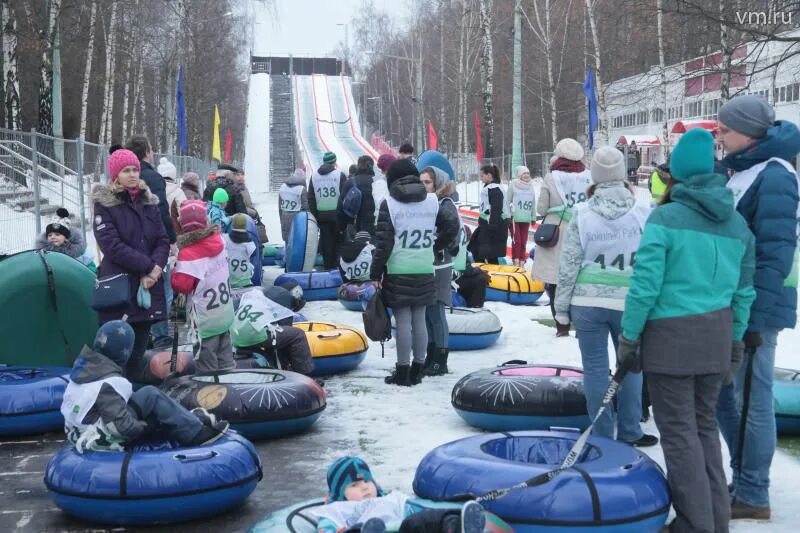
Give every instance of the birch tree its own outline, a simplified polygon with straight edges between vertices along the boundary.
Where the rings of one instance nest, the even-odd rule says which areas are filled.
[[[485,157],[490,158],[494,156],[494,127],[493,104],[493,94],[494,86],[493,81],[494,73],[493,44],[491,31],[492,21],[492,14],[487,0],[479,0],[480,23],[483,45],[481,55],[482,92],[485,136]]]
[[[4,108],[4,121],[2,125],[10,129],[17,129],[19,126],[20,104],[17,56],[17,23],[14,11],[11,7],[9,0],[1,0],[0,5],[0,30],[2,34],[2,71],[0,85],[3,89],[2,104]]]
[[[81,98],[80,131],[80,138],[86,139],[87,113],[89,87],[91,82],[92,63],[94,55],[94,46],[96,25],[97,5],[97,0],[92,0],[91,7],[89,29],[89,40],[87,45],[86,58],[86,63]]]
[[[446,134],[447,136],[445,105],[446,107],[445,71],[445,0],[439,0],[438,6],[439,14],[440,57],[439,66],[439,130],[438,134],[439,142],[438,150],[442,152],[446,152]]]
[[[109,23],[104,32],[105,38],[105,78],[103,96],[103,107],[101,117],[101,126],[99,138],[99,142],[106,143],[110,142],[113,118],[113,109],[115,82],[116,36],[118,5],[116,1],[112,1],[110,18]]]
[[[596,20],[595,8],[599,0],[585,0],[586,4],[586,13],[592,37],[595,72],[596,87],[598,98],[598,119],[600,126],[600,132],[601,139],[604,144],[608,144],[608,131],[607,110],[605,94],[605,87],[601,80],[601,75],[603,75],[601,59],[601,49]]]
[[[662,130],[662,136],[661,140],[662,146],[667,147],[669,141],[668,110],[669,108],[667,98],[667,82],[663,30],[663,17],[664,13],[663,6],[663,0],[657,0],[657,34],[659,63],[661,86],[661,104],[663,109]]]
[[[61,8],[61,0],[50,0],[47,12],[47,27],[40,32],[41,46],[41,59],[39,73],[38,110],[38,131],[47,134],[52,134],[53,119],[52,108],[52,83],[53,79],[52,64],[52,51],[53,39]],[[31,12],[30,0],[25,0],[24,9],[32,27],[37,27],[33,22],[33,16]]]

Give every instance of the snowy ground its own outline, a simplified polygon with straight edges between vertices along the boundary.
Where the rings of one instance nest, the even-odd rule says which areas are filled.
[[[367,358],[358,369],[345,375],[331,377],[326,383],[328,408],[315,427],[314,436],[319,445],[318,454],[308,458],[306,466],[319,473],[319,492],[324,491],[324,470],[329,462],[342,454],[359,454],[372,466],[377,478],[385,487],[411,493],[411,485],[417,464],[430,449],[444,443],[481,432],[464,423],[450,405],[450,394],[454,384],[465,374],[479,369],[498,365],[511,359],[522,359],[532,363],[556,363],[580,366],[580,355],[576,337],[555,338],[553,329],[540,324],[533,319],[551,318],[548,306],[518,307],[488,301],[486,306],[499,316],[504,328],[501,340],[488,350],[451,353],[449,365],[452,372],[447,376],[427,379],[419,386],[408,388],[386,386],[382,380],[394,366],[394,340],[386,343],[386,357],[381,359],[380,345],[372,342]],[[779,450],[773,462],[771,491],[773,518],[770,523],[734,522],[731,528],[734,532],[793,530],[800,512],[796,505],[796,481],[800,475],[800,461]],[[345,310],[338,302],[310,302],[303,311],[311,320],[326,320],[362,327],[361,314]],[[794,348],[800,345],[800,331],[790,330],[781,334],[776,364],[795,368],[800,365]],[[280,235],[275,194],[263,194],[256,199],[270,236]],[[663,458],[660,446],[644,450],[663,466]],[[280,275],[280,268],[266,267],[266,280]],[[652,421],[644,425],[647,432],[658,433]]]

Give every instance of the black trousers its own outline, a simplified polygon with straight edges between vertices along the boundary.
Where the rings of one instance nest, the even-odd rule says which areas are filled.
[[[324,263],[324,269],[329,270],[337,268],[338,264],[337,250],[339,242],[339,233],[336,220],[331,222],[318,222],[320,234],[320,248]]]

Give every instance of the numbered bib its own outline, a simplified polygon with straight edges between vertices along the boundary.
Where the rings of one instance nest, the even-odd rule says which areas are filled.
[[[302,185],[290,186],[285,183],[281,185],[279,192],[279,210],[286,212],[297,212],[301,210],[302,204],[302,195],[304,187]]]
[[[391,197],[386,198],[390,216],[394,229],[394,246],[387,264],[387,273],[392,274],[430,274],[434,273],[433,264],[433,246],[435,234],[436,220],[439,204],[434,194],[428,194],[424,201],[411,203],[402,203]]]
[[[354,261],[348,262],[340,258],[340,265],[346,279],[346,281],[369,281],[374,247],[372,244],[366,244]]]
[[[466,229],[461,218],[460,214],[457,209],[459,221],[459,231],[458,235],[459,245],[459,250],[457,254],[453,259],[452,269],[456,271],[462,272],[466,270],[467,258],[467,245],[468,243]],[[449,200],[453,200],[448,198],[441,201]]]
[[[531,182],[527,188],[519,185],[519,180],[514,179],[511,184],[512,189],[513,207],[513,220],[516,222],[529,223],[533,218],[533,212],[535,197],[535,192]]]
[[[228,280],[228,266],[227,255],[224,251],[216,256],[209,258],[203,258],[190,261],[178,261],[176,271],[188,274],[200,280],[191,298],[191,307],[194,319],[201,338],[208,338],[228,331],[233,319],[233,310],[230,286]]]
[[[76,428],[80,432],[84,431],[90,426],[83,423],[84,416],[93,408],[103,384],[108,384],[127,402],[133,392],[131,383],[123,377],[113,376],[83,384],[77,384],[71,380],[65,390],[61,406],[61,410],[67,426]]]
[[[227,233],[223,237],[228,258],[229,276],[229,280],[231,288],[240,288],[252,285],[252,277],[255,270],[250,258],[256,248],[255,244],[251,241],[244,243],[236,243],[231,240]]]
[[[557,170],[552,171],[551,175],[563,204],[568,210],[579,204],[584,203],[587,199],[587,191],[591,184],[591,172],[587,169],[579,173],[569,173]]]
[[[318,211],[336,211],[340,192],[339,186],[340,184],[340,173],[335,170],[323,176],[316,172],[312,178]]]
[[[489,189],[499,189],[503,196],[502,204],[503,206],[502,217],[504,220],[509,218],[509,212],[506,191],[498,183],[491,183],[481,188],[480,199],[480,218],[488,221],[491,214],[491,206],[489,200]]]
[[[241,299],[230,330],[232,343],[235,347],[248,347],[264,344],[269,338],[268,326],[295,315],[292,311],[267,298],[260,289],[255,288],[244,293]]]

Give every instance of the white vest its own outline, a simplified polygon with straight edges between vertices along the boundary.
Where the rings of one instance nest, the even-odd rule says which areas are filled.
[[[297,185],[291,186],[283,183],[279,190],[279,209],[284,212],[297,212],[301,210],[302,204],[302,195],[304,187],[303,185]]]
[[[240,288],[252,285],[252,277],[255,270],[250,258],[256,248],[255,244],[251,241],[240,243],[233,242],[228,234],[223,234],[228,261],[229,273],[229,280],[231,288]]]
[[[188,261],[179,261],[176,265],[176,272],[184,273],[198,279],[198,284],[191,297],[191,307],[194,321],[202,339],[212,337],[228,331],[233,319],[233,307],[230,286],[228,280],[229,273],[228,268],[227,254],[223,251],[216,256]]]
[[[346,281],[368,281],[370,278],[370,272],[372,261],[374,245],[368,243],[364,247],[353,261],[349,262],[340,257],[340,265],[346,279]]]
[[[579,173],[569,173],[558,170],[551,171],[551,175],[562,202],[566,208],[571,209],[576,205],[587,201],[587,190],[592,184],[590,171],[587,169]]]
[[[516,179],[511,182],[510,186],[512,190],[511,198],[513,203],[512,207],[513,219],[516,222],[530,222],[533,218],[533,213],[535,198],[535,193],[532,182],[529,182],[527,188],[519,186],[519,179]]]
[[[335,211],[337,208],[338,200],[340,193],[340,171],[334,170],[326,175],[320,175],[317,171],[313,176],[312,180],[316,199],[317,211]]]
[[[267,298],[259,288],[253,288],[242,295],[239,306],[237,310],[230,330],[232,344],[237,347],[246,347],[260,345],[269,339],[268,326],[295,315],[292,311]]]
[[[489,189],[499,189],[503,197],[502,203],[503,209],[501,216],[504,220],[509,218],[508,204],[506,191],[500,184],[494,183],[490,183],[481,188],[480,197],[480,217],[488,222],[491,212],[491,206],[489,200]]]
[[[67,428],[83,432],[91,426],[82,421],[95,404],[103,384],[108,384],[127,402],[132,394],[132,383],[120,376],[113,376],[84,384],[78,384],[70,380],[64,393],[61,408],[61,412],[64,417]]]
[[[727,187],[733,191],[734,197],[734,206],[738,206],[738,204],[741,199],[753,184],[758,176],[766,167],[771,162],[775,162],[779,163],[794,176],[798,184],[798,190],[800,193],[800,179],[791,164],[781,158],[773,157],[768,160],[753,166],[740,172],[735,173],[727,183]],[[798,240],[798,245],[796,249],[792,269],[790,274],[784,282],[784,286],[797,288],[800,276],[798,266],[800,259],[800,225],[796,227],[796,233]],[[800,223],[800,202],[797,209],[797,219]]]
[[[425,200],[419,202],[407,203],[399,202],[390,196],[386,200],[390,216],[394,229],[394,246],[387,264],[387,273],[392,274],[433,274],[433,248],[438,210],[439,205],[435,194],[428,194]]]

